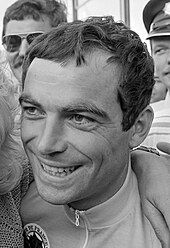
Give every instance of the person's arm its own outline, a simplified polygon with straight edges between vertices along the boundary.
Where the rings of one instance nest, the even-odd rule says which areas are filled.
[[[161,242],[163,248],[170,248],[170,156],[165,158],[164,156],[158,156],[154,154],[142,151],[137,150],[132,152],[132,167],[137,177],[139,188],[142,204],[143,210],[145,215],[151,223],[157,235]],[[158,147],[161,151],[165,152],[170,155],[170,143],[159,143]]]

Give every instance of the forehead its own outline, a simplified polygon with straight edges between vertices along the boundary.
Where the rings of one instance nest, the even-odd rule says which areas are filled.
[[[37,31],[42,31],[44,32],[49,30],[50,28],[51,30],[51,26],[49,18],[45,16],[44,16],[39,20],[38,21],[31,19],[33,18],[27,18],[23,20],[11,20],[7,23],[6,27],[6,31],[5,34],[10,34],[23,33],[27,33]]]
[[[152,46],[159,45],[166,43],[170,45],[170,36],[163,36],[161,37],[155,37],[151,39],[151,44]]]
[[[120,74],[118,66],[115,64],[110,65],[105,62],[108,57],[108,55],[99,53],[94,55],[87,58],[87,64],[77,67],[74,59],[65,66],[62,66],[58,63],[42,59],[34,59],[27,73],[24,86],[24,93],[29,94],[35,97],[41,101],[43,97],[57,101],[65,101],[66,102],[70,100],[81,99],[86,99],[94,101],[115,101],[117,90],[117,86],[119,79],[119,74]],[[109,95],[111,98],[110,100]]]

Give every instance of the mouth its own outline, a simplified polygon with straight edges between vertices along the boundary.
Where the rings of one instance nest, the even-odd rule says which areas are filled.
[[[77,166],[63,167],[53,167],[45,164],[41,162],[41,166],[44,171],[48,174],[56,177],[65,177],[71,174],[81,166]]]
[[[170,75],[170,71],[168,71],[164,73],[165,76],[169,76]]]

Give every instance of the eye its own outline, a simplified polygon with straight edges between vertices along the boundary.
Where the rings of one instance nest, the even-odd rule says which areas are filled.
[[[44,115],[43,111],[38,108],[34,106],[28,106],[24,105],[26,106],[23,105],[22,108],[23,115],[29,118],[35,118],[42,117]]]
[[[154,53],[158,55],[160,55],[166,52],[167,49],[165,48],[158,48],[160,49],[155,49]]]
[[[80,114],[75,114],[73,115],[68,119],[73,122],[77,125],[86,125],[94,122],[95,121],[91,118],[86,116],[84,116]]]
[[[31,114],[36,114],[37,109],[34,107],[23,107],[23,110],[28,113]]]

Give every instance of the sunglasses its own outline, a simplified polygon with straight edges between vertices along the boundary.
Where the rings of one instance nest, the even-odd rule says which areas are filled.
[[[3,36],[2,41],[2,43],[5,49],[9,52],[14,52],[18,51],[21,45],[23,39],[26,39],[28,43],[28,44],[32,44],[30,43],[37,37],[42,34],[44,33],[40,31],[36,31],[38,32],[34,32],[27,34],[15,34],[7,35]]]

